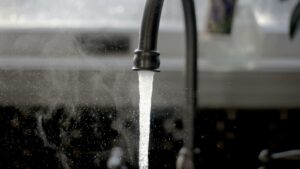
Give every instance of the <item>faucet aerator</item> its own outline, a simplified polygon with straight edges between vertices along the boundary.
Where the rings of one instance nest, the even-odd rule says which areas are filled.
[[[143,70],[147,70],[157,72],[161,71],[159,69],[160,65],[160,61],[159,57],[160,53],[156,51],[146,51],[138,49],[135,52],[135,54],[133,60],[133,66],[132,70],[136,71]]]

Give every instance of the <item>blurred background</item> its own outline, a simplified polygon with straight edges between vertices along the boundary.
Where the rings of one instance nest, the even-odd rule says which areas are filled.
[[[131,71],[133,53],[137,46],[139,31],[145,0],[60,0],[44,1],[0,0],[0,79],[0,133],[0,167],[28,169],[35,168],[61,168],[65,169],[100,168],[115,168],[112,161],[117,153],[123,168],[137,168],[138,142],[138,80],[137,73]],[[194,150],[196,168],[236,168],[253,169],[264,164],[258,157],[261,151],[267,149],[273,153],[299,149],[300,109],[300,39],[297,35],[292,41],[288,36],[290,16],[299,0],[195,0],[199,34],[199,70],[198,111],[195,117]],[[185,63],[185,44],[182,6],[179,0],[166,0],[163,11],[158,44],[161,55],[161,72],[156,74],[154,80],[150,146],[150,168],[174,168],[177,154],[182,145],[184,123],[181,121],[184,115],[185,81],[184,73]],[[270,168],[290,168],[297,163],[298,159],[294,157],[292,161],[273,161],[265,165]]]

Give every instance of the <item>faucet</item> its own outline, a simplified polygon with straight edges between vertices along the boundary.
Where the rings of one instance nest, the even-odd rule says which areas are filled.
[[[198,41],[196,16],[195,9],[194,0],[182,0],[183,9],[184,13],[185,27],[186,41],[186,68],[185,72],[186,84],[186,99],[185,116],[183,116],[183,120],[185,136],[183,140],[184,144],[178,156],[177,163],[177,169],[187,168],[191,169],[195,167],[191,166],[192,165],[186,166],[182,163],[186,163],[191,164],[190,161],[194,161],[192,155],[185,155],[188,154],[192,154],[193,147],[194,143],[193,133],[194,127],[194,116],[196,112],[197,106],[197,69]],[[159,72],[160,61],[159,56],[160,54],[157,49],[157,43],[159,28],[161,14],[163,6],[164,0],[147,0],[145,5],[143,17],[140,32],[139,45],[137,50],[136,48],[133,63],[133,70],[137,71],[142,70],[147,70],[152,71]]]

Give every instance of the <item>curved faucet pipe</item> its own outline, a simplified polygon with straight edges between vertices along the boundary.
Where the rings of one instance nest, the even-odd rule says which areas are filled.
[[[197,29],[195,9],[194,0],[182,0],[185,22],[186,46],[186,102],[186,115],[183,116],[183,120],[185,127],[185,131],[187,136],[184,137],[184,146],[190,149],[194,148],[193,147],[194,117],[197,107],[197,62],[198,48]],[[160,54],[157,50],[157,40],[159,29],[160,19],[164,0],[147,0],[146,5],[144,11],[142,23],[140,33],[139,46],[135,53],[133,64],[134,62],[133,70],[144,70],[159,71],[160,62],[159,57]]]
[[[133,70],[144,70],[159,71],[160,62],[159,57],[160,53],[157,50],[157,43],[159,28],[162,9],[164,1],[165,0],[147,0],[145,5],[143,17],[140,32],[140,36],[138,49],[135,50],[135,54],[133,62],[134,63]]]
[[[194,0],[182,0],[185,22],[186,45],[186,74],[185,72],[186,80],[186,112],[187,116],[184,119],[184,125],[187,130],[186,132],[188,137],[185,141],[185,146],[190,149],[192,149],[194,144],[194,117],[197,111],[197,87],[198,81],[197,75],[198,75],[197,71],[198,71],[197,65],[198,47],[198,40],[197,25],[195,9]]]

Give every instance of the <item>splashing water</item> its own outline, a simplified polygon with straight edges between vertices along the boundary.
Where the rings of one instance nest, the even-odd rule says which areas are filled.
[[[140,126],[139,151],[139,168],[142,169],[148,169],[148,151],[149,145],[150,125],[151,104],[151,103],[153,84],[153,82],[154,72],[150,71],[140,71],[138,72],[139,80],[139,91],[140,95],[139,112],[140,110],[139,119]]]

